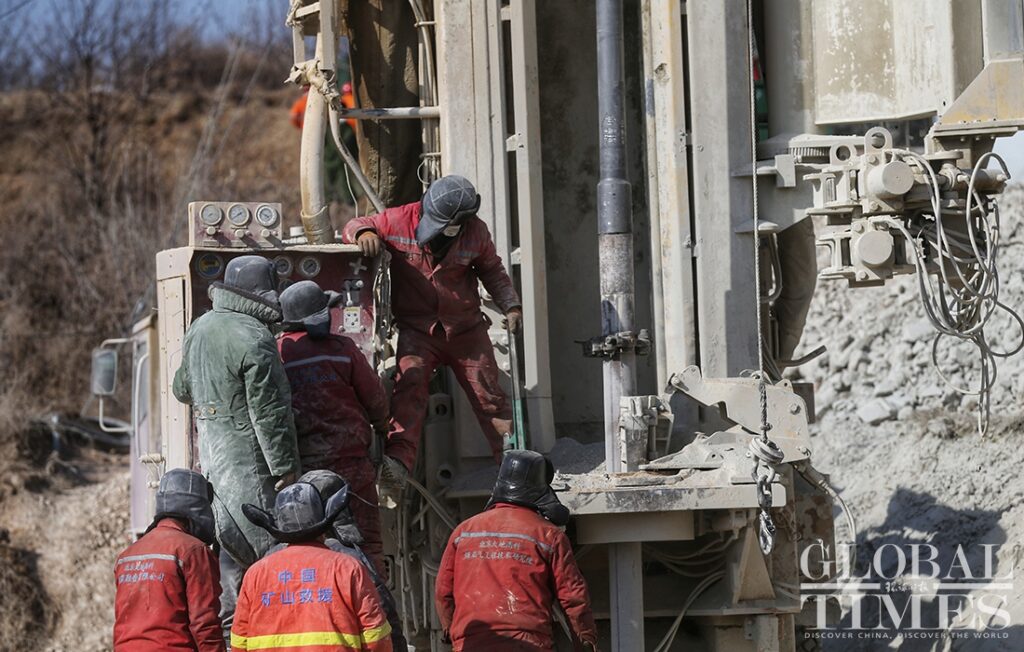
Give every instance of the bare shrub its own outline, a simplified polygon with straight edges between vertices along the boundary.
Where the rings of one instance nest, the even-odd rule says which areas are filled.
[[[0,541],[0,615],[0,639],[14,648],[26,649],[37,646],[46,640],[46,635],[52,625],[53,615],[47,604],[47,598],[39,580],[35,554],[11,546],[5,541]]]

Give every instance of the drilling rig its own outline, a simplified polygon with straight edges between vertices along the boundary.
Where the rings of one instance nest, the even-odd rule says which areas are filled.
[[[286,19],[295,48],[289,81],[310,88],[301,142],[301,215],[283,216],[280,204],[197,200],[189,205],[189,243],[156,256],[157,311],[124,340],[110,340],[95,358],[107,370],[114,347],[128,343],[133,350],[132,524],[141,530],[150,521],[154,483],[166,468],[197,466],[191,415],[169,392],[187,325],[211,306],[205,292],[233,256],[255,253],[273,258],[283,283],[309,278],[346,296],[332,314],[332,329],[354,338],[383,375],[392,363],[388,260],[363,258],[356,247],[340,244],[324,192],[323,147],[336,146],[371,206],[378,211],[397,197],[395,177],[380,170],[411,156],[421,188],[442,174],[461,174],[474,182],[484,201],[479,211],[520,290],[526,319],[520,342],[496,326],[490,333],[499,362],[521,391],[527,447],[550,455],[559,471],[554,486],[574,516],[569,532],[590,590],[605,650],[795,650],[802,630],[815,622],[805,597],[836,568],[836,539],[854,537],[852,518],[833,524],[841,499],[812,461],[813,387],[789,380],[785,372],[822,352],[798,339],[816,281],[844,280],[854,292],[909,273],[918,276],[922,308],[941,337],[975,343],[983,371],[978,393],[985,397],[999,353],[988,347],[983,328],[1005,306],[998,301],[998,198],[1009,178],[993,143],[1024,128],[1024,15],[1020,0],[548,0],[414,0],[388,3],[387,21],[404,21],[405,55],[376,52],[364,13],[383,2],[291,0]],[[454,380],[442,370],[436,377],[414,482],[385,513],[387,558],[407,633],[419,649],[446,650],[433,607],[433,579],[452,524],[483,509],[498,469]],[[346,109],[339,102],[337,63],[341,37],[347,37],[361,106]],[[415,70],[418,104],[388,105],[390,77]],[[342,119],[360,120],[360,152],[377,151],[374,166],[354,158],[337,134]],[[986,426],[987,406],[981,400],[978,427]],[[287,219],[302,227],[285,233]]]

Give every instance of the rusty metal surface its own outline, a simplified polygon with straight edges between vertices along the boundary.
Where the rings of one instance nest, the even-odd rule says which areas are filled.
[[[990,62],[978,76],[944,113],[934,129],[935,134],[939,136],[951,131],[987,129],[1006,127],[1024,127],[1024,58],[1018,57]]]

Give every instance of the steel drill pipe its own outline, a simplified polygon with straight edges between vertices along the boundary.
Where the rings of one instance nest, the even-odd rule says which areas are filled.
[[[601,0],[596,4],[598,84],[600,179],[597,188],[597,208],[599,243],[599,267],[601,295],[602,336],[634,330],[634,294],[631,198],[631,186],[626,177],[623,40],[623,0]],[[635,386],[635,355],[631,352],[625,352],[604,363],[606,455],[608,470],[620,471],[617,449],[619,398],[633,393]]]
[[[602,333],[604,337],[625,331],[634,332],[634,294],[631,187],[626,175],[625,113],[624,109],[623,0],[597,0],[596,7],[600,178],[597,188],[597,205]],[[612,650],[639,650],[644,648],[644,625],[642,559],[641,543],[609,544],[609,573],[612,626]],[[620,398],[634,393],[636,381],[635,352],[627,348],[603,362],[605,419],[606,469],[612,473],[630,470],[623,467],[618,442]]]

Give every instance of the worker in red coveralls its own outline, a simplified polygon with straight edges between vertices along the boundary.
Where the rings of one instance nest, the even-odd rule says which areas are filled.
[[[163,475],[156,496],[156,516],[146,533],[119,556],[115,568],[116,589],[114,637],[114,652],[161,652],[167,650],[210,652],[223,652],[225,645],[219,616],[221,592],[218,561],[209,547],[215,540],[214,514],[211,507],[212,487],[201,474],[184,469],[173,469]]]
[[[436,579],[436,608],[443,628],[453,644],[453,651],[500,650],[504,652],[532,652],[553,650],[552,610],[556,601],[563,607],[574,638],[574,650],[596,651],[597,634],[586,584],[577,567],[569,540],[562,530],[570,515],[549,486],[554,473],[550,461],[534,451],[515,450],[506,452],[493,493],[485,511],[462,522],[451,534]]]
[[[341,489],[324,502],[314,485],[301,481],[287,487],[278,494],[273,515],[253,505],[243,505],[243,512],[250,521],[269,532],[273,538],[287,546],[268,555],[249,568],[244,578],[231,632],[232,650],[301,650],[308,652],[347,650],[392,651],[391,630],[369,573],[355,557],[331,550],[324,543],[327,534],[348,503],[348,491]]]
[[[488,332],[488,321],[482,312],[477,282],[481,282],[506,317],[506,325],[515,332],[522,321],[521,303],[484,222],[475,216],[481,201],[472,184],[462,176],[450,175],[432,182],[421,201],[388,209],[382,213],[355,219],[348,223],[343,232],[344,241],[358,244],[365,256],[377,256],[384,246],[391,252],[392,307],[399,332],[397,377],[391,400],[392,416],[385,452],[385,483],[394,486],[402,483],[415,464],[429,397],[428,384],[435,369],[442,364],[450,367],[467,395],[497,462],[501,457],[504,436],[511,431],[511,406],[499,382],[499,373]]]
[[[303,471],[330,470],[345,478],[356,498],[351,501],[352,512],[364,541],[362,550],[372,559],[378,573],[385,573],[376,481],[376,469],[371,456],[371,449],[376,430],[383,432],[388,420],[387,397],[380,380],[362,352],[350,338],[330,332],[330,309],[343,298],[336,292],[324,292],[314,281],[301,281],[288,287],[280,296],[283,314],[283,333],[277,337],[278,349],[291,386],[292,404]]]

